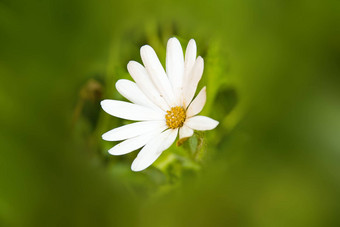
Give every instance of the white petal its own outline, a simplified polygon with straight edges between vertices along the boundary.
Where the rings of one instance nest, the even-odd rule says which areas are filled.
[[[203,108],[205,104],[206,100],[206,87],[203,87],[202,89],[196,97],[192,102],[189,107],[187,111],[187,117],[191,117],[199,113]]]
[[[140,51],[141,53],[141,57],[147,71],[151,79],[161,95],[167,102],[172,107],[175,103],[175,99],[172,87],[166,74],[163,67],[160,62],[155,52],[150,46],[146,45],[142,46]]]
[[[185,64],[184,62],[185,71],[190,72],[194,64],[196,59],[197,49],[196,44],[194,39],[191,39],[188,44],[186,49],[185,58]]]
[[[123,140],[137,136],[153,131],[159,128],[163,128],[166,127],[165,121],[146,121],[144,122],[139,122],[133,123],[116,128],[113,129],[107,132],[102,135],[103,140],[110,141],[118,141]]]
[[[178,105],[179,103],[179,97],[183,96],[182,95],[181,92],[182,82],[183,84],[184,63],[183,51],[180,42],[175,38],[170,38],[168,41],[167,45],[166,56],[166,71],[170,81],[173,88],[174,94],[176,98],[177,102]]]
[[[164,130],[167,128],[165,127],[163,127],[161,128],[148,133],[132,138],[126,140],[118,144],[112,148],[108,151],[111,155],[121,155],[129,153],[137,149],[138,149],[146,144],[153,138],[158,135]]]
[[[160,110],[158,106],[157,106],[148,98],[147,98],[137,85],[133,82],[129,80],[123,79],[121,79],[116,82],[116,87],[119,93],[127,99],[132,102],[136,104],[142,105],[148,107],[150,107],[154,109],[159,111]]]
[[[169,129],[160,134],[153,139],[148,142],[139,153],[135,160],[133,162],[131,168],[134,171],[139,171],[143,170],[148,167],[160,156],[162,152],[171,146],[171,145],[175,140],[177,136],[178,129]]]
[[[199,56],[195,62],[195,63],[189,75],[188,76],[187,81],[185,81],[184,93],[185,104],[186,108],[190,103],[195,94],[197,87],[198,84],[202,76],[204,67],[204,63],[203,58]]]
[[[196,116],[189,118],[185,121],[185,125],[195,130],[201,130],[199,131],[207,130],[211,130],[215,128],[219,123],[219,122],[208,117],[204,116]]]
[[[194,131],[192,131],[194,130],[190,128],[185,125],[183,125],[179,130],[179,139],[190,137],[192,136]]]
[[[141,90],[150,100],[161,108],[165,111],[169,109],[169,106],[153,84],[146,70],[142,65],[137,62],[133,61],[130,61],[127,66],[129,72],[132,77],[138,86]]]
[[[185,91],[187,88],[187,84],[190,83],[189,78],[190,74],[195,63],[196,58],[197,50],[196,44],[194,39],[191,39],[188,43],[186,50],[185,56],[184,69],[183,80],[180,95],[181,93],[182,97],[180,97],[179,101],[182,106],[185,101],[185,100],[184,96],[186,92]]]
[[[109,114],[119,118],[138,121],[147,120],[163,120],[165,115],[161,113],[149,108],[139,105],[121,101],[113,100],[104,100],[100,102],[103,109],[103,110]]]

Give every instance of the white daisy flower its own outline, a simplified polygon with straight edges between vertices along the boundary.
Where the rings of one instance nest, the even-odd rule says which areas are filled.
[[[170,38],[167,44],[166,59],[166,72],[163,68],[154,50],[148,45],[142,46],[140,52],[144,66],[135,61],[130,61],[127,66],[129,72],[135,82],[123,79],[117,81],[116,86],[118,92],[132,103],[128,102],[113,100],[102,100],[101,105],[105,112],[116,117],[138,122],[115,128],[102,135],[103,139],[109,141],[122,141],[108,151],[113,155],[123,155],[143,147],[136,158],[133,162],[131,168],[134,171],[140,171],[145,169],[151,165],[161,154],[165,150],[169,148],[179,133],[179,139],[193,136],[193,130],[210,130],[215,128],[219,122],[205,116],[196,115],[204,108],[206,100],[206,86],[194,97],[198,84],[202,76],[204,66],[203,57],[196,57],[196,42],[192,39],[189,41],[184,58],[182,48],[180,42],[175,38]]]

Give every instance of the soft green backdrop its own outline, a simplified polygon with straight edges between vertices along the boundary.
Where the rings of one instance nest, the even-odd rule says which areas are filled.
[[[260,227],[283,226],[338,226],[340,207],[340,26],[340,1],[293,0],[155,1],[85,1],[81,0],[37,1],[0,0],[0,226],[256,226]],[[203,113],[221,122],[215,130],[197,134],[180,147],[174,145],[164,153],[155,165],[140,173],[131,172],[130,166],[137,152],[120,157],[107,155],[107,150],[115,144],[102,141],[101,134],[112,128],[128,122],[111,117],[100,109],[99,100],[106,98],[122,99],[113,85],[120,78],[130,78],[125,67],[130,59],[140,61],[139,48],[146,43],[152,45],[164,63],[166,41],[173,36],[178,37],[184,47],[190,38],[196,39],[199,54],[205,59],[205,70],[200,86],[207,85],[208,101]]]

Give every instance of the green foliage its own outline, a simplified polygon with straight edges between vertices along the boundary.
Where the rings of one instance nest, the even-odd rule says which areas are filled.
[[[0,145],[0,226],[262,226],[339,226],[340,170],[339,166],[340,136],[339,77],[340,35],[339,31],[340,5],[338,1],[267,1],[237,0],[195,1],[91,1],[6,1],[0,1]],[[105,98],[124,100],[115,89],[115,82],[121,78],[131,79],[125,67],[130,60],[140,61],[139,48],[146,43],[153,47],[164,65],[167,39],[176,36],[184,47],[191,37],[198,43],[198,54],[205,59],[205,69],[199,88],[207,85],[207,103],[202,113],[221,122],[215,130],[204,132],[195,132],[194,136],[178,145],[174,144],[147,170],[137,173],[130,171],[130,166],[138,151],[122,156],[111,156],[106,152],[116,143],[103,141],[100,136],[110,129],[130,122],[112,117],[102,111],[98,102]]]

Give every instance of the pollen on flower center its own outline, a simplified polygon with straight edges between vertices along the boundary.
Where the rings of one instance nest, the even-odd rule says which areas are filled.
[[[184,122],[186,118],[186,112],[184,108],[179,106],[175,106],[177,107],[171,107],[171,109],[167,111],[167,114],[165,115],[166,123],[169,128],[175,129],[183,126]]]

